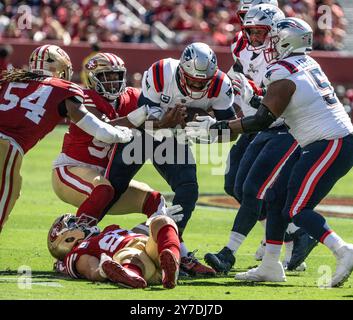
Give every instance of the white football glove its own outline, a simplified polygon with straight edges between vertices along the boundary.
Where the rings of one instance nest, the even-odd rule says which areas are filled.
[[[250,104],[249,103],[254,94],[254,91],[252,87],[249,83],[246,77],[241,73],[237,72],[236,74],[235,72],[232,81],[232,85],[234,94],[239,94],[243,100],[246,104]]]
[[[116,125],[115,128],[117,132],[116,135],[117,141],[115,142],[120,143],[125,143],[130,142],[133,137],[133,134],[132,130],[126,127]]]
[[[153,214],[147,219],[146,223],[147,227],[151,222],[153,218],[158,216],[163,215],[170,217],[174,222],[178,222],[182,220],[184,215],[185,214],[177,214],[183,210],[183,208],[179,205],[174,205],[170,207],[167,207],[166,204],[165,198],[161,195],[161,200],[159,205],[157,211]]]
[[[197,143],[212,143],[216,141],[217,139],[217,135],[210,135],[210,127],[217,122],[217,120],[209,116],[197,116],[196,119],[198,121],[192,121],[187,123],[185,128],[186,134],[187,137],[193,141]]]

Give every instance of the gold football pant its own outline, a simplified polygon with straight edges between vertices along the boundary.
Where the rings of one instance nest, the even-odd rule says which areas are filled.
[[[21,179],[20,171],[22,160],[22,156],[18,149],[8,141],[0,138],[0,232],[14,206],[17,199],[19,198],[22,178]]]
[[[170,218],[166,216],[157,216],[150,222],[149,231],[150,236],[143,236],[136,238],[128,243],[124,248],[120,250],[114,255],[113,259],[122,265],[128,263],[134,264],[141,269],[144,279],[150,284],[160,284],[162,279],[162,275],[159,258],[157,239],[158,232],[163,227],[167,225],[172,225],[177,232],[178,229],[174,221]]]
[[[93,168],[83,167],[66,166],[57,168],[52,171],[52,185],[56,194],[61,200],[78,208],[90,195],[93,189],[99,185],[110,185],[109,181],[101,175],[98,171]],[[146,184],[133,180],[129,183],[129,187],[126,191],[112,207],[107,214],[118,215],[133,213],[141,213],[146,199],[149,193],[154,190]]]

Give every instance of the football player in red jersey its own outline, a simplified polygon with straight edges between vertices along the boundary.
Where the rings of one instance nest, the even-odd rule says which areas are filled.
[[[20,168],[23,156],[57,125],[66,116],[80,128],[98,139],[107,143],[127,142],[131,140],[132,134],[130,129],[123,127],[113,126],[102,121],[87,111],[83,104],[84,96],[82,89],[78,86],[70,82],[72,74],[72,66],[69,56],[60,47],[52,45],[44,45],[34,50],[30,57],[29,64],[29,71],[23,70],[15,70],[4,73],[0,80],[0,231],[19,196],[21,184]]]
[[[73,278],[85,278],[92,281],[108,281],[132,288],[144,288],[149,284],[157,284],[162,283],[164,287],[170,289],[176,286],[180,260],[180,245],[177,226],[171,218],[161,215],[151,217],[149,223],[150,237],[123,229],[117,225],[107,226],[101,233],[97,227],[91,228],[84,224],[78,222],[78,218],[70,214],[65,214],[56,219],[48,234],[48,248],[52,256],[60,261],[64,261],[61,271]]]
[[[109,160],[109,156],[112,145],[102,142],[80,129],[75,123],[71,123],[69,129],[64,138],[62,152],[54,163],[52,178],[53,189],[60,199],[74,206],[78,207],[77,216],[80,217],[80,221],[84,221],[93,226],[101,219],[103,210],[112,200],[114,196],[114,189],[104,175]],[[126,87],[126,68],[122,59],[113,53],[98,53],[89,60],[84,69],[86,76],[88,89],[84,89],[85,107],[99,118],[118,123],[124,120],[123,124],[133,128],[136,124],[131,123],[129,114],[137,108],[137,102],[141,92],[137,88]],[[160,204],[164,205],[164,199],[161,199],[161,195],[146,184],[132,180],[127,190],[124,194],[109,211],[110,214],[122,214],[142,212],[148,216],[154,213]],[[148,231],[147,227],[140,226],[146,229]]]

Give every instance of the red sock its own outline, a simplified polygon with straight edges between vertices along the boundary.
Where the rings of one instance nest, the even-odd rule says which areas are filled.
[[[123,267],[135,273],[141,277],[143,277],[142,271],[141,268],[134,264],[130,263],[129,263],[122,264]]]
[[[164,225],[159,231],[157,237],[158,253],[159,253],[165,249],[170,249],[175,255],[178,260],[180,259],[180,243],[177,232],[173,226],[171,225]]]
[[[151,192],[150,192],[143,206],[143,213],[147,215],[147,217],[149,217],[154,213],[156,212],[160,203],[161,195],[159,192],[155,191]]]
[[[108,185],[100,185],[95,187],[90,195],[81,205],[78,209],[76,215],[78,218],[82,215],[86,215],[94,218],[98,220],[90,222],[91,227],[97,223],[102,213],[105,208],[114,197],[114,190],[112,186]]]

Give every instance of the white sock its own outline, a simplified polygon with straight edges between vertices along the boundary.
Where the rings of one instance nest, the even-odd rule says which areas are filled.
[[[239,233],[232,231],[230,235],[229,241],[227,245],[227,246],[233,253],[234,254],[238,250],[240,246],[243,242],[245,239],[247,237]]]
[[[286,231],[288,234],[292,234],[296,232],[296,231],[301,228],[297,227],[294,223],[289,223]]]
[[[346,244],[342,238],[338,236],[335,232],[332,232],[325,238],[323,244],[326,246],[334,253],[340,248],[344,245]]]
[[[180,245],[180,256],[182,257],[186,257],[188,256],[188,252],[189,252],[184,242],[181,242]]]
[[[285,242],[285,256],[284,260],[288,262],[290,261],[292,255],[293,245],[293,241],[289,241],[291,242]]]
[[[275,263],[279,262],[282,244],[276,244],[266,243],[266,247],[265,254],[262,261],[262,264],[270,263],[270,264],[275,262]]]

